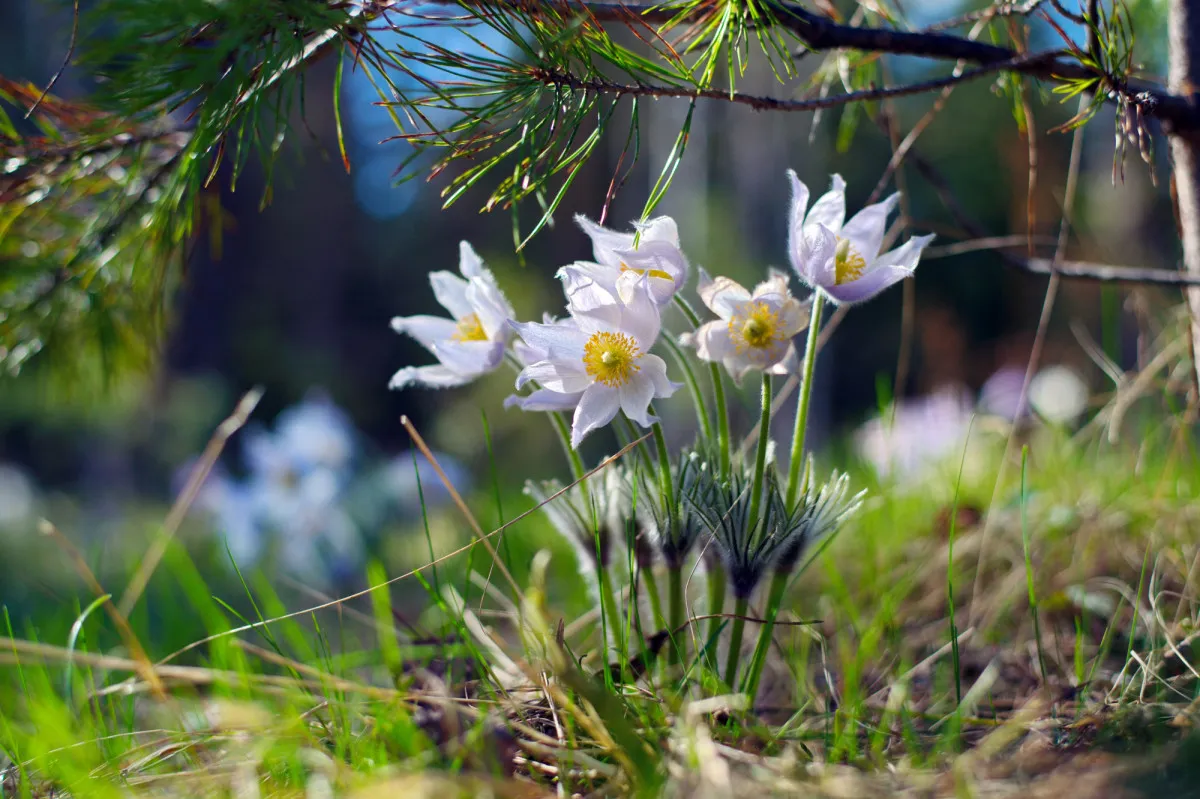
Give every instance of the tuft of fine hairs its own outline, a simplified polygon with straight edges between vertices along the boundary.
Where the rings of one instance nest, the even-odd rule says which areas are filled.
[[[645,499],[641,502],[651,538],[669,569],[681,568],[698,541],[710,528],[693,510],[695,495],[706,490],[713,483],[711,461],[699,450],[686,450],[680,454],[677,467],[672,470],[674,507],[668,507],[656,474],[642,472],[640,481]]]
[[[802,554],[812,546],[835,532],[846,520],[860,509],[866,494],[865,489],[848,498],[850,482],[847,474],[834,471],[827,482],[818,484],[814,478],[813,461],[811,455],[806,460],[805,469],[796,507],[792,509],[789,525],[797,527],[801,531],[780,552],[774,567],[778,572],[790,572],[794,570]]]
[[[539,482],[527,481],[524,491],[539,504],[553,527],[575,550],[581,574],[588,580],[593,595],[598,601],[597,569],[608,567],[612,563],[615,545],[623,545],[625,541],[625,527],[630,511],[625,475],[620,471],[612,468],[605,470],[602,478],[577,485],[552,500],[547,499],[562,490],[562,484],[556,480]]]

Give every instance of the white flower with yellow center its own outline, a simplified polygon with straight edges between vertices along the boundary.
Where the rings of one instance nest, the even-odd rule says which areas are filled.
[[[510,332],[507,322],[513,317],[513,309],[499,288],[492,274],[467,242],[460,243],[460,277],[448,271],[432,272],[429,277],[436,299],[451,315],[451,319],[426,315],[393,318],[391,324],[394,330],[411,336],[437,357],[440,363],[436,365],[402,368],[392,378],[388,387],[399,390],[413,383],[433,387],[451,387],[465,384],[496,368],[502,361]]]
[[[619,411],[644,428],[657,420],[648,413],[651,400],[671,396],[681,385],[668,380],[664,360],[649,353],[660,332],[660,316],[646,278],[636,285],[627,303],[615,295],[595,290],[587,308],[570,307],[572,324],[512,323],[530,352],[544,352],[546,357],[525,367],[516,380],[518,390],[531,380],[540,384],[536,409],[565,409],[574,405],[571,444],[576,448],[589,433],[608,424]]]
[[[879,253],[886,231],[888,217],[898,201],[900,195],[894,194],[882,202],[865,207],[849,220],[845,221],[845,183],[839,175],[834,174],[831,189],[808,208],[809,188],[789,169],[792,193],[789,221],[789,255],[793,267],[804,282],[837,304],[855,304],[871,299],[890,286],[914,273],[922,251],[935,236],[917,236],[887,253]]]
[[[637,233],[621,233],[601,226],[580,215],[575,219],[592,240],[594,262],[578,262],[561,268],[558,273],[571,306],[585,307],[605,300],[605,296],[615,294],[627,303],[642,277],[647,279],[654,301],[661,306],[668,302],[687,280],[688,264],[680,248],[677,226],[673,219],[665,216],[634,224]]]
[[[704,270],[700,270],[699,294],[704,304],[720,319],[703,324],[694,333],[681,336],[681,344],[696,346],[698,356],[703,360],[722,363],[734,379],[739,382],[745,373],[752,369],[778,374],[789,374],[795,371],[798,361],[792,338],[808,326],[810,299],[802,302],[791,295],[786,275],[772,273],[768,280],[759,284],[752,293],[731,279],[722,276],[712,280]]]

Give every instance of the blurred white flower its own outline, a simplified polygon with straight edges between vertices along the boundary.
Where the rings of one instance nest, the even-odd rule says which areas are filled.
[[[450,499],[450,493],[430,461],[422,454],[416,454],[414,465],[414,452],[408,451],[395,456],[389,460],[384,473],[385,491],[403,513],[420,516],[422,499],[427,508],[441,506]],[[464,494],[469,490],[470,476],[467,470],[454,458],[444,453],[436,452],[435,457],[449,481],[460,494]]]
[[[845,221],[845,184],[840,175],[834,174],[831,189],[808,209],[809,189],[790,169],[788,175],[792,185],[792,196],[789,214],[789,255],[793,267],[804,282],[837,304],[853,304],[869,300],[897,282],[913,274],[923,249],[935,237],[931,235],[914,237],[899,247],[884,254],[879,252],[887,227],[887,218],[898,201],[899,195],[895,194],[880,203],[865,207],[849,220]]]
[[[649,414],[648,407],[652,399],[670,397],[681,386],[667,379],[665,362],[649,352],[660,332],[659,310],[652,297],[647,277],[643,276],[627,304],[616,296],[596,291],[590,307],[570,307],[575,325],[526,323],[513,323],[513,327],[529,347],[547,354],[546,358],[526,366],[518,376],[516,388],[535,380],[547,393],[547,405],[552,395],[578,395],[572,427],[572,446],[577,447],[588,433],[609,423],[619,411],[641,426],[649,427],[656,419]]]
[[[430,273],[430,281],[438,302],[450,312],[452,319],[425,315],[393,318],[391,323],[394,330],[411,336],[438,358],[440,364],[421,367],[406,367],[395,373],[388,386],[393,389],[402,389],[412,383],[439,388],[463,385],[496,368],[502,360],[510,332],[507,324],[513,315],[513,309],[499,288],[494,277],[468,243],[460,243],[460,277],[448,271]]]
[[[595,262],[578,262],[562,268],[558,272],[570,305],[586,308],[598,301],[603,302],[603,294],[616,295],[626,302],[630,301],[642,277],[647,278],[654,301],[661,306],[668,302],[687,280],[688,264],[680,248],[676,223],[669,217],[660,217],[643,222],[633,223],[638,233],[622,233],[605,228],[580,215],[575,220],[592,239]],[[597,289],[602,293],[598,299],[593,292]]]
[[[33,515],[35,503],[35,489],[32,481],[23,470],[12,464],[0,463],[0,528],[15,526],[30,519]]]
[[[961,387],[946,387],[927,396],[898,402],[894,409],[894,420],[886,417],[871,419],[859,428],[853,438],[858,455],[873,466],[880,478],[895,476],[902,481],[911,483],[925,476],[928,469],[941,463],[963,447],[973,412],[970,394]]]
[[[258,428],[245,431],[242,450],[248,473],[244,480],[235,480],[218,468],[209,476],[197,500],[197,506],[208,511],[240,569],[256,566],[272,551],[285,572],[310,584],[323,587],[361,565],[364,552],[360,532],[342,506],[354,454],[355,432],[347,416],[327,398],[310,398],[280,414],[273,430]]]
[[[348,464],[353,456],[355,448],[355,436],[353,426],[348,417],[326,394],[312,393],[303,402],[281,412],[275,422],[275,438],[280,447],[294,464],[302,468],[321,466],[337,470]]]
[[[1088,389],[1082,378],[1073,370],[1068,367],[1060,365],[1054,365],[1041,370],[1032,380],[1029,390],[1029,403],[1040,416],[1053,423],[1063,425],[1073,424],[1086,410],[1089,397]]]
[[[792,338],[807,327],[810,299],[802,302],[791,296],[786,275],[774,272],[768,280],[759,284],[752,293],[731,279],[724,277],[713,279],[701,268],[698,292],[704,304],[720,318],[703,324],[695,332],[681,337],[681,343],[695,346],[701,360],[721,362],[737,383],[751,369],[764,370],[774,374],[788,374],[796,371],[797,357]]]
[[[1021,402],[1021,393],[1025,376],[1025,368],[1016,366],[1008,365],[1000,368],[986,380],[980,392],[979,405],[981,410],[988,414],[1000,417],[1009,421],[1014,421],[1028,414],[1028,405]]]

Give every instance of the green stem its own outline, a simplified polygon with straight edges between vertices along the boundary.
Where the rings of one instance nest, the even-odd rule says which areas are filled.
[[[571,446],[570,429],[566,421],[560,412],[551,412],[550,417],[559,437],[569,462],[574,480],[579,480],[586,473],[579,453]]]
[[[731,469],[730,448],[730,431],[722,373],[719,364],[711,363],[710,369],[716,409],[717,428],[720,456],[721,477],[728,477]],[[684,315],[693,328],[699,328],[701,323],[698,316],[685,299],[677,294],[674,299],[676,305]],[[711,431],[711,427],[706,428]]]
[[[772,376],[764,371],[762,377],[761,408],[760,422],[749,512],[747,533],[753,536],[758,524],[765,467],[770,434],[770,425],[772,394]]]
[[[655,422],[652,426],[652,430],[656,448],[660,474],[660,483],[665,509],[667,509],[669,518],[673,521],[676,514],[676,507],[673,494],[673,482],[671,472],[670,460],[661,423]],[[649,413],[654,413],[652,408]]]
[[[706,441],[712,438],[712,427],[704,397],[695,374],[687,357],[678,343],[670,335],[663,335],[661,340],[665,342],[682,371],[685,382],[693,401],[702,436]]]
[[[710,368],[711,378],[713,385],[718,426],[718,434],[721,474],[722,478],[727,478],[731,475],[730,431],[729,418],[727,410],[726,399],[721,368],[717,363],[711,363]]]
[[[684,634],[683,628],[685,611],[682,572],[682,565],[668,567],[668,591],[669,623],[668,630],[671,637],[670,644],[670,664],[682,663],[685,646],[682,641]]]
[[[601,564],[598,568],[602,607],[602,630],[605,640],[605,646],[607,650],[609,632],[612,632],[613,642],[616,646],[622,670],[621,679],[625,680],[624,668],[628,660],[621,631],[620,615],[608,568]]]
[[[745,618],[748,613],[749,597],[736,599],[734,612],[735,616],[731,630],[730,648],[728,652],[725,673],[725,683],[731,687],[736,685],[735,679],[738,668],[745,623]]]
[[[756,695],[767,655],[772,639],[773,630],[789,579],[789,571],[776,571],[772,579],[766,610],[765,622],[762,626],[752,659],[749,673],[743,687],[743,692],[746,693],[752,704]]]
[[[806,344],[803,368],[803,381],[799,390],[796,418],[789,464],[786,500],[789,509],[794,507],[799,487],[799,480],[804,453],[807,417],[809,410],[814,369],[817,352],[816,348],[825,298],[823,292],[817,291],[814,295]]]
[[[710,570],[708,576],[708,588],[709,596],[708,615],[711,617],[708,622],[708,629],[704,643],[704,647],[709,647],[711,663],[716,664],[715,654],[716,642],[722,619],[717,617],[723,613],[727,584],[727,578],[722,564]]]
[[[641,579],[646,588],[650,603],[655,625],[657,630],[662,630],[666,629],[666,617],[664,616],[656,579],[652,569],[645,569],[640,571]]]

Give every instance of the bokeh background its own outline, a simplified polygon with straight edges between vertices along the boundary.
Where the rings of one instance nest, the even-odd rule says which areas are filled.
[[[352,169],[348,175],[338,154],[333,108],[335,63],[327,57],[307,75],[304,119],[297,118],[266,207],[264,173],[252,165],[233,190],[223,181],[221,235],[197,247],[154,373],[95,392],[52,390],[34,374],[0,376],[0,556],[29,568],[0,570],[0,602],[16,617],[77,600],[80,585],[58,546],[37,532],[37,519],[48,518],[79,546],[98,574],[124,575],[156,533],[193,460],[243,393],[257,385],[265,391],[249,425],[227,447],[214,486],[239,499],[274,489],[278,524],[313,511],[295,498],[335,497],[338,512],[317,525],[337,530],[310,548],[314,571],[279,555],[293,540],[251,546],[244,557],[285,591],[312,589],[333,593],[360,586],[366,553],[382,556],[389,571],[413,567],[467,535],[426,466],[420,466],[431,522],[425,537],[409,439],[398,420],[407,414],[439,453],[487,527],[528,507],[523,481],[565,474],[561,453],[544,418],[500,407],[513,376],[502,371],[463,389],[388,391],[388,378],[401,366],[432,362],[419,346],[389,330],[392,316],[439,312],[425,277],[431,270],[457,268],[458,241],[469,240],[484,257],[523,319],[562,310],[554,270],[591,254],[589,242],[571,220],[579,212],[621,228],[639,215],[688,111],[684,101],[664,100],[642,104],[641,156],[607,210],[603,205],[625,141],[619,124],[571,189],[553,222],[517,256],[509,212],[480,212],[485,195],[478,191],[443,209],[444,176],[398,183],[394,173],[406,154],[368,81],[348,66],[341,100]],[[911,356],[899,394],[909,401],[950,390],[970,407],[996,372],[1024,366],[1042,303],[1046,279],[1014,269],[991,251],[927,258],[910,289],[897,289],[845,318],[820,362],[812,438],[818,450],[854,459],[853,433],[890,399],[901,353],[904,302],[912,301]],[[787,167],[820,191],[835,171],[846,177],[851,208],[869,196],[893,150],[888,134],[863,114],[852,128],[847,110],[813,114],[767,114],[722,102],[698,104],[685,159],[658,212],[676,217],[691,264],[749,282],[786,263]],[[1029,143],[1014,121],[1012,99],[986,79],[958,87],[914,150],[941,178],[955,205],[989,236],[1057,236],[1071,134],[1050,132],[1077,110],[1042,88],[1030,87],[1038,160],[1029,229]],[[1114,185],[1113,116],[1108,109],[1087,126],[1069,258],[1167,268],[1178,260],[1163,151],[1149,169],[1132,151]],[[1137,315],[1175,301],[1172,292],[1071,283],[1059,294],[1044,361],[1067,366],[1095,393],[1105,390],[1104,377],[1085,355],[1071,326],[1085,330],[1124,368],[1138,359]],[[70,38],[70,9],[36,0],[6,0],[0,4],[0,73],[42,85],[58,68]],[[214,491],[204,495],[181,533],[201,575],[233,581],[220,531],[229,536],[239,514]],[[919,169],[907,164],[899,173],[914,233],[937,232],[941,246],[971,238]],[[1150,75],[1163,73],[1164,2],[1133,3],[1141,61]],[[906,3],[913,25],[926,25],[982,5],[962,0]],[[942,74],[949,66],[888,57],[884,67],[896,82]],[[890,106],[897,130],[906,133],[929,108],[933,97],[916,95]],[[786,92],[766,68],[749,70],[739,89],[758,94]],[[681,443],[691,438],[682,391],[668,410],[671,434]],[[512,535],[519,563],[542,541],[532,520]],[[88,78],[68,68],[55,89],[68,97],[87,98]],[[735,401],[737,430],[757,413],[751,386]],[[1054,47],[1058,33],[1031,19],[1034,47]],[[908,448],[938,419],[913,415]],[[616,446],[599,435],[586,446],[592,458]],[[526,231],[538,213],[532,205],[518,210]]]

